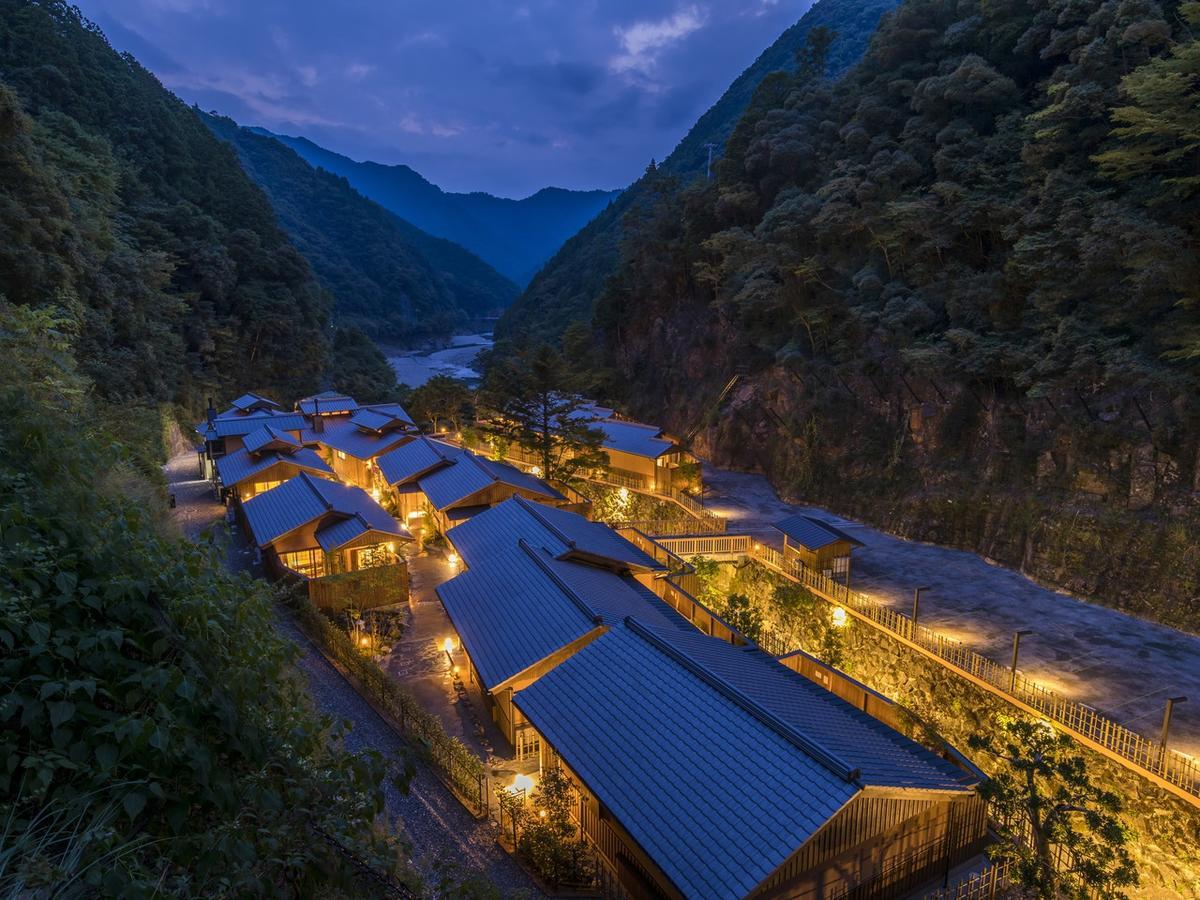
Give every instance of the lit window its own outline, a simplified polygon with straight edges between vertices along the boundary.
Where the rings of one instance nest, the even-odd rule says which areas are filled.
[[[341,450],[336,450],[336,455],[338,460],[343,460],[343,461],[347,458],[347,454]]]

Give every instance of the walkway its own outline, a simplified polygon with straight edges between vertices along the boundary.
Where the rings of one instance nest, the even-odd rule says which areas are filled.
[[[428,767],[420,766],[405,795],[388,781],[384,784],[386,814],[391,822],[401,821],[405,835],[411,843],[413,861],[431,884],[477,876],[500,890],[502,896],[538,896],[538,892],[524,872],[496,842],[491,824],[474,819]],[[388,758],[402,753],[403,741],[320,654],[291,620],[281,614],[274,621],[277,631],[300,649],[296,665],[309,682],[309,693],[317,710],[333,719],[351,724],[344,745],[352,752],[373,748]],[[164,469],[177,504],[172,516],[191,540],[197,539],[206,528],[222,520],[226,509],[214,500],[208,481],[196,481],[196,464],[194,451],[172,457]],[[236,535],[231,543],[230,566],[236,569],[249,568],[250,555]]]
[[[1042,587],[1019,573],[989,563],[974,553],[901,539],[816,508],[790,505],[782,501],[764,477],[704,466],[706,508],[729,519],[728,532],[754,534],[765,542],[780,544],[780,536],[769,525],[794,512],[808,512],[847,529],[866,545],[854,553],[853,587],[906,613],[911,610],[913,588],[928,585],[921,599],[920,622],[1000,662],[1009,660],[1013,630],[1025,628],[1036,630],[1021,641],[1021,670],[1032,678],[1148,736],[1157,737],[1167,696],[1187,695],[1192,700],[1177,707],[1173,717],[1171,747],[1200,758],[1200,638]]]

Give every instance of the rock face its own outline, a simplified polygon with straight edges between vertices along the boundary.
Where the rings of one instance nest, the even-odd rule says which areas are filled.
[[[1200,430],[1184,427],[1180,399],[1125,396],[1056,396],[1037,401],[985,394],[947,378],[928,379],[896,371],[848,376],[817,368],[800,374],[781,365],[742,379],[718,407],[714,403],[738,362],[723,352],[737,343],[719,334],[703,339],[683,330],[693,325],[659,318],[641,335],[626,335],[622,375],[656,389],[640,393],[636,412],[684,434],[695,431],[695,449],[718,464],[765,473],[786,500],[820,505],[908,538],[971,550],[1056,588],[1185,630],[1200,631]]]
[[[1000,699],[890,637],[862,623],[854,622],[845,631],[845,669],[856,678],[909,708],[955,747],[966,748],[969,735],[988,731],[998,714],[1014,715],[1013,709]],[[1097,752],[1082,750],[1092,779],[1123,798],[1122,818],[1137,833],[1130,850],[1138,866],[1141,884],[1129,894],[1136,898],[1200,897],[1200,809]],[[972,761],[988,772],[989,760],[978,755]]]

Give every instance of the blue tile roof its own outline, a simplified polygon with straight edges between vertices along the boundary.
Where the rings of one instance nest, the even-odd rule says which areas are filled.
[[[362,460],[369,460],[381,455],[410,440],[412,436],[401,431],[390,431],[378,433],[361,429],[348,419],[335,420],[323,420],[324,426],[321,431],[307,428],[301,433],[301,440],[306,444],[317,444],[341,451],[352,457]]]
[[[264,412],[216,418],[210,427],[207,421],[196,426],[196,431],[208,440],[232,436],[243,436],[251,433],[264,425],[269,425],[281,431],[299,431],[306,427],[307,423],[303,416],[293,413],[275,413]]]
[[[616,568],[630,568],[642,571],[663,571],[664,567],[606,525],[590,522],[578,514],[526,500],[520,497],[513,497],[472,518],[450,532],[451,541],[468,565],[473,565],[521,538],[536,547],[543,547],[556,556],[584,558],[596,562],[609,564]]]
[[[231,406],[235,409],[242,411],[253,409],[279,409],[281,405],[276,402],[267,398],[252,392],[247,392],[231,402]]]
[[[486,689],[492,689],[597,627],[592,614],[577,603],[540,569],[535,559],[526,552],[510,544],[506,552],[495,556],[486,565],[474,566],[435,588]]]
[[[753,645],[737,647],[693,629],[666,631],[651,623],[646,623],[663,639],[755,702],[856,769],[862,785],[930,790],[965,791],[977,780],[871,716],[780,663]]]
[[[258,453],[265,449],[277,449],[286,451],[300,448],[300,442],[288,433],[269,425],[264,425],[246,435],[243,441],[243,446],[252,453]]]
[[[529,491],[551,500],[564,500],[563,495],[538,478],[524,473],[510,465],[489,460],[468,451],[461,451],[451,463],[420,477],[419,486],[435,509],[444,510],[491,486],[498,484]]]
[[[264,547],[306,524],[328,517],[325,527],[341,519],[358,518],[371,530],[399,538],[409,538],[408,532],[362,489],[312,477],[303,473],[286,482],[245,502],[242,508],[258,547]]]
[[[355,411],[358,407],[357,403],[352,397],[332,391],[326,391],[301,399],[297,405],[300,411],[306,415],[319,414],[323,415],[338,414]]]
[[[361,406],[350,417],[350,421],[361,428],[377,431],[388,430],[398,428],[415,427],[415,424],[399,404],[387,404],[371,407]]]
[[[244,448],[216,459],[217,472],[224,487],[233,487],[249,479],[263,474],[275,466],[287,464],[323,476],[333,477],[333,471],[314,451],[303,449],[288,453],[273,451],[265,453],[253,453]]]
[[[605,420],[592,423],[592,427],[599,429],[603,434],[602,446],[607,449],[616,450],[643,457],[656,458],[677,448],[673,442],[660,436],[662,431],[656,426],[612,420]]]
[[[380,473],[389,485],[396,486],[414,480],[437,467],[445,465],[464,451],[460,448],[424,436],[420,436],[378,458],[377,465]]]
[[[835,761],[818,759],[789,731],[671,654],[668,645],[631,620],[617,625],[514,696],[514,703],[685,896],[701,898],[741,897],[749,893],[815,833],[860,790]]]
[[[828,523],[811,516],[803,514],[796,514],[776,523],[774,527],[796,543],[811,550],[816,550],[839,541],[847,541],[856,546],[863,546],[862,542],[843,531]]]

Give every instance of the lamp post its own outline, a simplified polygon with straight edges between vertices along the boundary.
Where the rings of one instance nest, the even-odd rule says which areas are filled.
[[[916,639],[921,593],[930,589],[929,586],[922,586],[914,589],[912,611],[910,623],[911,634],[909,638],[915,642]]]
[[[1027,635],[1034,634],[1033,630],[1027,629],[1015,631],[1013,637],[1012,656],[1009,690],[1010,694],[1015,692],[1015,686],[1020,642],[1022,637]]]
[[[1161,767],[1165,762],[1169,732],[1174,706],[1187,700],[1187,696],[1180,696],[1167,699],[1164,714],[1160,740],[1160,746],[1159,763]]]

